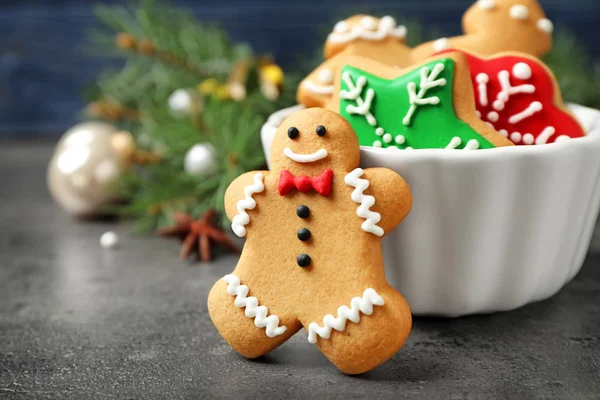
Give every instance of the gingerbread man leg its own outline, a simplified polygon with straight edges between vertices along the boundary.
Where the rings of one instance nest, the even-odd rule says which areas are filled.
[[[299,330],[301,326],[298,320],[291,315],[283,315],[279,313],[274,313],[268,306],[260,302],[260,296],[253,296],[250,290],[237,275],[230,274],[216,282],[209,294],[208,301],[208,308],[210,316],[217,329],[234,349],[245,357],[250,358],[257,358],[276,348]]]
[[[367,289],[363,294],[359,294],[344,308],[340,307],[334,315],[324,316],[323,320],[308,324],[309,340],[317,345],[322,353],[343,372],[350,374],[360,374],[374,368],[392,357],[402,346],[408,337],[412,323],[409,307],[403,296],[388,286],[381,290]]]

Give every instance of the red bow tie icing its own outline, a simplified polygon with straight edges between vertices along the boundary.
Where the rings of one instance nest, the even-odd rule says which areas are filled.
[[[327,169],[322,173],[315,177],[311,178],[307,176],[294,176],[288,170],[283,170],[280,175],[278,190],[282,196],[295,189],[299,190],[301,192],[305,193],[311,190],[314,190],[318,193],[326,197],[330,195],[333,173],[332,169]]]
[[[585,131],[573,116],[564,110],[562,100],[555,101],[558,89],[551,73],[541,62],[529,57],[510,55],[482,59],[465,52],[471,73],[477,112],[481,119],[491,125],[500,133],[518,145],[546,144],[567,139],[585,136]]]

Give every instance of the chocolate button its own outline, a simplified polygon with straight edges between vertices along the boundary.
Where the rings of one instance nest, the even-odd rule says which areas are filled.
[[[308,207],[304,205],[301,205],[297,207],[296,212],[298,216],[299,217],[305,219],[303,218],[308,218],[310,215],[310,211]]]
[[[311,237],[311,233],[308,229],[304,228],[303,228],[299,230],[298,229],[297,236],[300,241],[306,241],[310,239]]]
[[[299,266],[304,268],[305,267],[309,266],[311,262],[311,259],[309,255],[305,254],[299,254],[301,255],[297,256],[297,262]]]

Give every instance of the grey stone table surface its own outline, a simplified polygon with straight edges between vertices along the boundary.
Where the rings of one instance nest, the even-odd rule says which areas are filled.
[[[53,149],[47,144],[0,143],[0,398],[123,399],[201,398],[418,398],[430,399],[479,398],[600,398],[600,229],[595,234],[590,252],[581,273],[554,298],[511,312],[449,320],[417,318],[406,346],[387,363],[361,376],[347,376],[337,371],[308,341],[304,330],[267,356],[250,362],[233,352],[215,330],[207,314],[206,297],[212,283],[233,269],[237,258],[228,255],[208,265],[178,262],[178,241],[152,237],[130,237],[128,224],[112,222],[83,222],[72,219],[52,203],[45,187],[45,167]],[[122,236],[122,248],[109,252],[98,245],[99,235],[108,230],[115,230]]]

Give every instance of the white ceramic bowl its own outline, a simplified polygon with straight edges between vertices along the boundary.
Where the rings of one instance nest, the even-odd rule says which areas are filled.
[[[584,138],[539,146],[521,146],[472,151],[455,151],[434,149],[407,151],[361,147],[361,167],[386,167],[394,170],[404,177],[412,187],[413,209],[404,222],[383,240],[387,280],[406,297],[415,315],[459,316],[469,314],[511,310],[554,295],[579,272],[586,255],[600,207],[600,112],[572,104],[571,108],[590,135]],[[267,159],[274,133],[283,120],[302,106],[297,106],[274,113],[262,128],[261,136]]]

